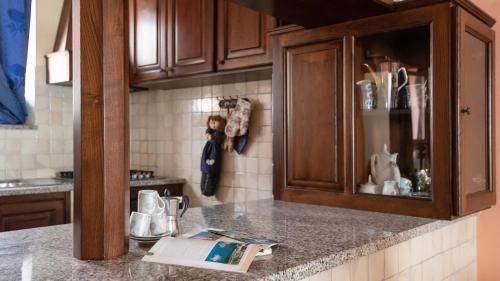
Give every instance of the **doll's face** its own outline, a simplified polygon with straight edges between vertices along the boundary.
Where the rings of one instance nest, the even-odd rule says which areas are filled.
[[[212,119],[209,121],[209,125],[210,129],[214,129],[215,130],[219,129],[220,125],[220,121],[219,121]]]

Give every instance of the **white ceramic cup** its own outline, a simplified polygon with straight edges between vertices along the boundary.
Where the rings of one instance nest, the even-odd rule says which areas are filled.
[[[150,236],[151,215],[137,212],[132,212],[130,219],[130,234],[139,237],[145,237]]]
[[[399,187],[401,195],[405,196],[409,196],[411,192],[412,188],[412,184],[411,180],[402,177],[399,184]]]
[[[399,189],[396,181],[384,181],[383,189],[382,190],[382,194],[385,195],[396,196],[400,194],[399,191]]]
[[[152,215],[151,216],[150,233],[155,236],[165,234],[167,231],[167,217],[165,213],[166,212],[160,212]]]
[[[140,190],[138,196],[138,212],[151,215],[157,213],[164,212],[165,206],[165,202],[162,200],[157,191],[153,190]]]

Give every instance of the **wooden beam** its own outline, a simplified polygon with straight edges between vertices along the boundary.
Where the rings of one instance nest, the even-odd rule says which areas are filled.
[[[122,255],[128,252],[129,172],[128,84],[128,30],[126,18],[128,9],[126,0],[72,0],[73,46],[74,142],[74,185],[75,189],[74,230],[74,256],[80,259],[93,260],[107,259]]]

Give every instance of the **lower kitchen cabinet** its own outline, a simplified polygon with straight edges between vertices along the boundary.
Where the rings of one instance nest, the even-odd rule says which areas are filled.
[[[32,194],[0,197],[0,232],[47,226],[70,223],[71,219],[71,205],[70,192],[58,192],[56,193]]]
[[[484,12],[452,2],[407,10],[330,26],[275,34],[274,40],[273,89],[274,170],[274,197],[280,200],[327,205],[445,219],[461,216],[487,208],[495,204],[494,151],[494,53],[494,33],[491,28],[493,24]]]

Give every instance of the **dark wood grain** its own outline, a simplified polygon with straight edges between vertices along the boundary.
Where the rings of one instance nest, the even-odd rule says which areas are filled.
[[[387,15],[373,17],[315,29],[305,29],[276,35],[274,43],[273,112],[274,147],[274,194],[276,199],[291,201],[405,214],[410,215],[450,219],[453,213],[451,164],[452,136],[450,72],[452,60],[450,49],[451,41],[451,8],[447,3],[434,6],[403,11]],[[353,145],[360,146],[358,136],[359,130],[351,125],[360,121],[354,119],[354,107],[352,67],[355,61],[351,54],[356,54],[353,43],[358,37],[432,24],[432,36],[431,47],[433,51],[431,64],[434,77],[432,87],[433,96],[432,105],[432,143],[431,147],[433,184],[434,191],[432,200],[420,200],[366,195],[354,193],[355,181],[353,167],[357,167],[358,163],[354,157]],[[294,47],[343,38],[345,62],[343,68],[345,99],[342,115],[344,120],[346,141],[345,149],[347,157],[341,160],[346,168],[346,185],[343,192],[304,188],[294,188],[288,181],[286,169],[289,160],[287,151],[290,137],[287,133],[287,122],[289,118],[286,108],[287,63],[285,59],[287,50]],[[331,75],[326,75],[321,79],[332,80]]]
[[[462,8],[456,8],[457,29],[456,67],[457,71],[457,101],[455,109],[456,127],[456,138],[457,146],[455,151],[457,191],[457,211],[458,215],[464,215],[484,209],[496,203],[495,168],[495,117],[495,95],[494,66],[495,34],[493,30]],[[461,112],[466,108],[470,108],[469,112]]]
[[[214,68],[214,0],[168,0],[168,37],[167,41],[168,53],[168,74],[170,77],[192,75],[201,73],[212,72]]]
[[[306,1],[300,0],[232,0],[233,2],[253,9],[286,21],[292,23],[307,27],[314,27],[337,23],[381,14],[393,11],[394,7],[385,4],[381,1],[367,0],[334,1],[328,0],[310,0]]]
[[[74,103],[74,188],[75,195],[74,206],[74,256],[80,259],[98,260],[111,258],[125,254],[128,250],[128,212],[129,200],[128,101],[128,28],[127,20],[128,12],[127,1],[114,0],[110,1],[92,0],[85,1],[73,0],[73,11],[74,81],[73,85]]]
[[[217,70],[226,70],[251,67],[272,64],[272,54],[271,39],[268,32],[275,27],[276,23],[275,19],[271,17],[237,4],[232,3],[228,0],[218,0],[217,5]]]
[[[491,27],[495,24],[495,19],[482,10],[470,0],[408,0],[397,2],[390,0],[353,0],[347,1],[313,0],[306,1],[296,0],[230,0],[236,3],[264,13],[293,24],[297,24],[308,28],[328,25],[374,16],[380,15],[438,4],[443,3],[460,6],[479,19]]]
[[[139,81],[166,78],[167,76],[167,0],[129,0],[129,31],[130,69],[130,76],[132,81]]]
[[[340,189],[344,189],[343,161],[341,161],[344,152],[343,145],[343,116],[342,112],[343,94],[343,43],[341,39],[322,43],[305,44],[300,46],[287,48],[285,53],[284,80],[286,107],[286,117],[285,126],[287,137],[286,157],[287,161],[287,183],[289,187]]]
[[[70,223],[71,215],[71,209],[70,192],[59,192],[54,193],[23,195],[0,197],[0,232],[47,226],[68,223]]]

